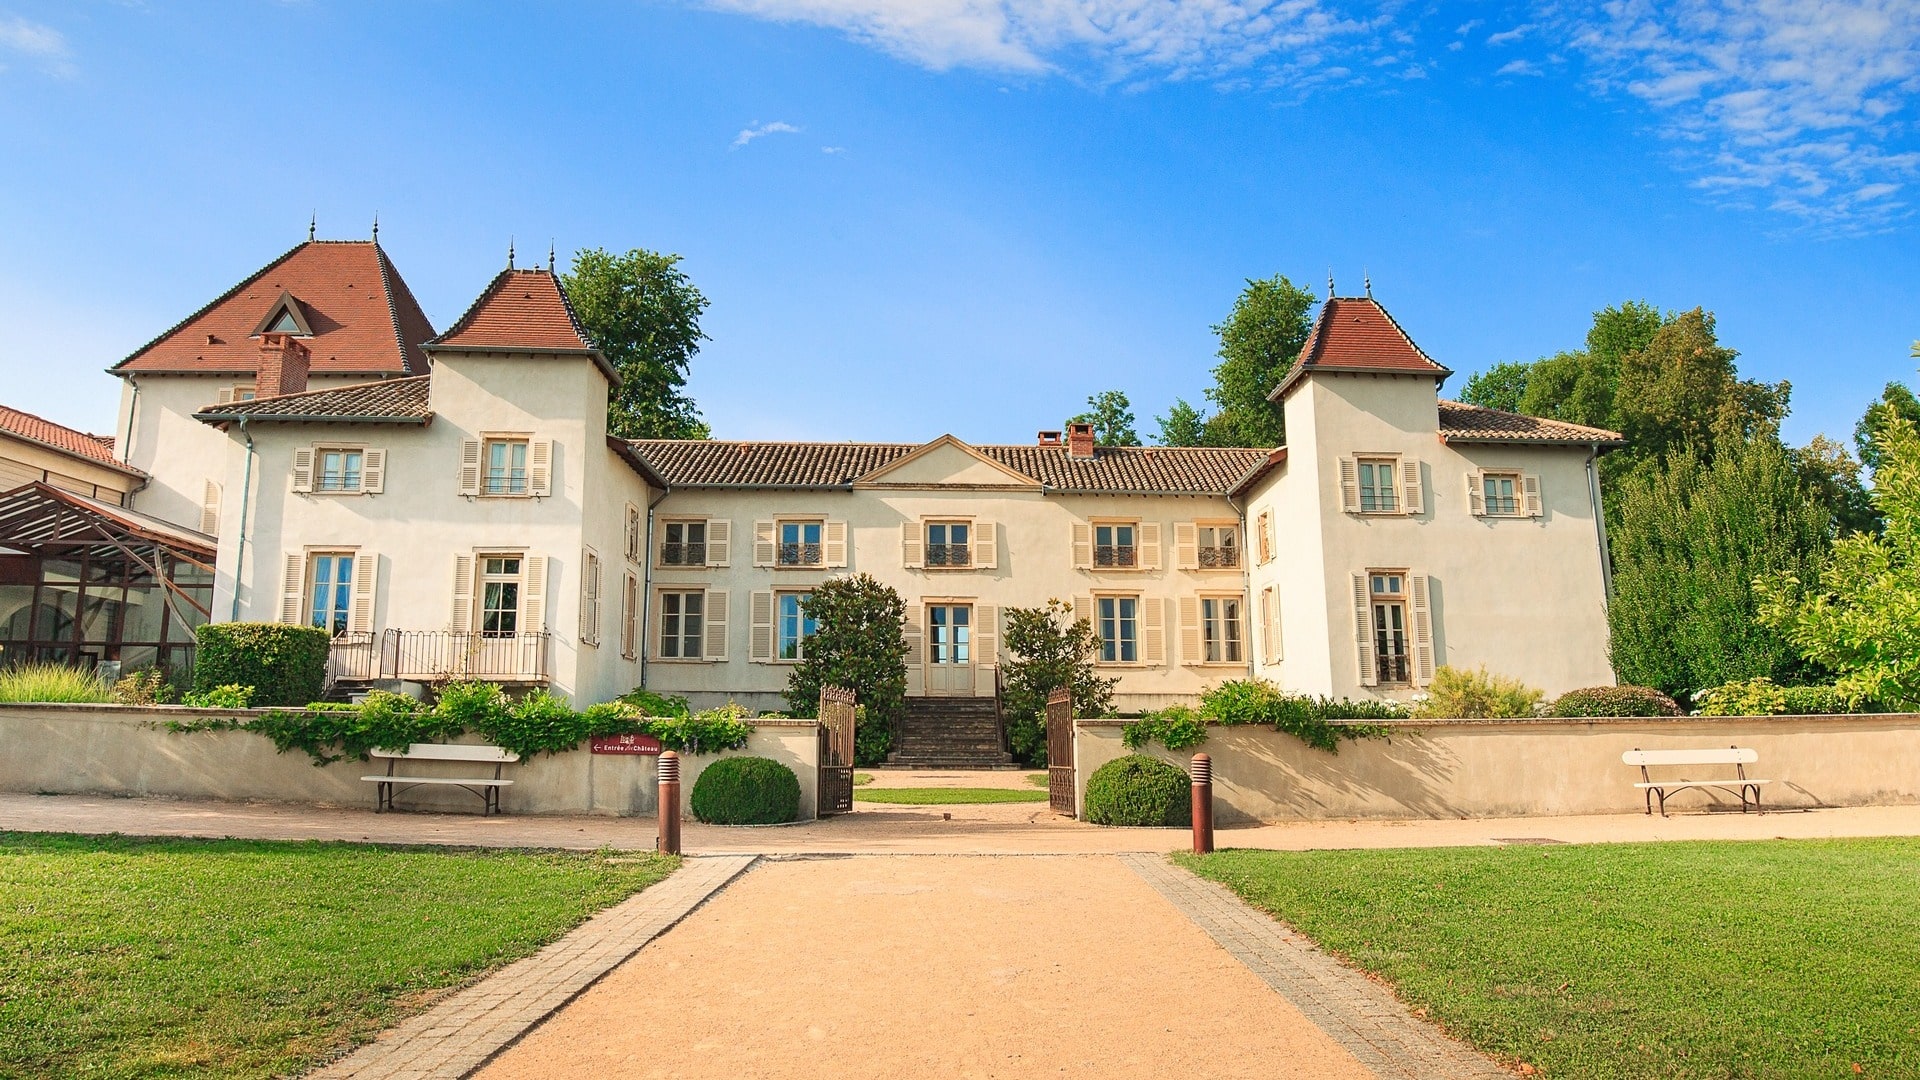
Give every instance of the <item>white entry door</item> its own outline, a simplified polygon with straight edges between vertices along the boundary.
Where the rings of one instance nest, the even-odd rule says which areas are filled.
[[[971,696],[974,692],[974,669],[972,655],[972,604],[929,604],[926,609],[926,695],[931,696]]]

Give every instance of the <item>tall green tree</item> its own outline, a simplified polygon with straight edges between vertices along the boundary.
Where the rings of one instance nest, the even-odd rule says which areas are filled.
[[[1526,362],[1503,362],[1470,378],[1459,397],[1464,403],[1509,412],[1519,412],[1534,364]]]
[[[1870,470],[1877,470],[1883,454],[1881,434],[1890,419],[1897,417],[1912,423],[1920,423],[1920,401],[1908,387],[1899,382],[1891,382],[1885,385],[1881,398],[1868,408],[1864,416],[1856,425],[1854,435],[1861,463]]]
[[[1166,416],[1155,416],[1159,431],[1156,441],[1162,446],[1185,447],[1206,445],[1207,415],[1183,399],[1176,399]]]
[[[1035,608],[1005,608],[1006,628],[1003,639],[1002,702],[1012,754],[1022,762],[1041,768],[1048,764],[1044,721],[1047,696],[1057,687],[1071,688],[1076,717],[1099,717],[1111,707],[1111,693],[1118,679],[1100,677],[1095,666],[1101,641],[1088,618],[1074,618],[1071,604],[1055,598]]]
[[[1857,532],[1877,532],[1883,523],[1863,483],[1861,466],[1843,445],[1822,435],[1816,435],[1806,446],[1791,450],[1790,454],[1803,485],[1815,501],[1828,510],[1834,534],[1841,535]]]
[[[1111,446],[1140,446],[1141,441],[1134,427],[1135,421],[1128,396],[1123,391],[1109,390],[1091,396],[1086,400],[1090,410],[1070,417],[1067,423],[1091,423],[1094,427],[1097,444]]]
[[[829,685],[854,690],[862,714],[856,733],[856,763],[869,766],[883,761],[890,748],[892,735],[905,709],[907,647],[904,636],[905,602],[897,591],[862,572],[817,584],[802,602],[802,612],[816,624],[816,631],[805,640],[802,660],[790,670],[785,696],[791,712],[798,717],[816,717],[820,690]]]
[[[1723,435],[1739,440],[1774,431],[1789,409],[1790,384],[1763,384],[1739,379],[1735,363],[1737,352],[1718,343],[1714,316],[1697,307],[1672,318],[1657,330],[1646,346],[1623,355],[1620,361],[1615,407],[1618,427],[1636,456],[1663,458],[1678,447],[1709,448]]]
[[[619,256],[597,248],[576,252],[571,271],[562,277],[574,310],[592,340],[618,371],[623,383],[608,403],[608,434],[623,438],[707,438],[711,433],[684,388],[692,361],[706,337],[699,324],[709,302],[679,267],[680,257],[637,248]]]
[[[1284,420],[1281,408],[1266,399],[1294,365],[1311,331],[1316,297],[1310,290],[1295,285],[1283,275],[1248,280],[1227,318],[1213,328],[1219,339],[1219,364],[1213,369],[1214,385],[1205,392],[1218,411],[1207,421],[1207,445],[1273,447],[1284,444]]]

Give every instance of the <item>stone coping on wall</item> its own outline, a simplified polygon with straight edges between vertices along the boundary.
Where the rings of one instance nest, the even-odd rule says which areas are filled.
[[[33,711],[98,713],[107,716],[130,718],[141,713],[171,719],[185,715],[243,720],[274,713],[306,711],[303,706],[284,706],[231,709],[172,704],[162,705],[135,705],[104,703],[19,702],[0,704],[0,711],[23,710]],[[777,718],[744,717],[743,721],[755,727],[785,727],[796,728],[817,726],[819,722],[813,719],[781,717]],[[647,717],[649,719],[669,719],[673,717]]]
[[[1843,713],[1839,714],[1774,714],[1751,716],[1708,716],[1694,715],[1637,717],[1436,718],[1408,718],[1373,720],[1329,720],[1329,726],[1383,726],[1395,729],[1416,728],[1511,727],[1524,728],[1552,725],[1579,726],[1686,724],[1729,725],[1774,722],[1817,723],[1821,722],[1840,723],[1866,721],[1920,724],[1920,713]],[[1080,727],[1125,727],[1138,721],[1125,718],[1084,718],[1074,721]],[[1260,728],[1270,726],[1265,724],[1229,725],[1209,719],[1205,724],[1210,728]]]

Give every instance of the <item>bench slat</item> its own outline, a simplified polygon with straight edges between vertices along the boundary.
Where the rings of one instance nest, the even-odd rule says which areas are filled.
[[[1653,790],[1669,790],[1694,787],[1739,787],[1745,785],[1765,785],[1776,781],[1761,779],[1748,779],[1728,778],[1721,780],[1709,780],[1701,781],[1681,780],[1662,782],[1640,782],[1633,785],[1636,789]]]
[[[423,784],[438,784],[468,786],[501,787],[511,786],[515,781],[506,779],[409,776],[405,775],[370,775],[361,777],[362,781],[384,783],[403,783],[408,785]]]
[[[520,760],[519,756],[500,747],[488,745],[432,744],[411,744],[406,752],[378,749],[371,751],[370,756],[385,759],[402,759],[496,763],[513,763]]]
[[[1624,764],[1641,766],[1732,764],[1750,764],[1758,761],[1758,751],[1748,748],[1725,748],[1727,749],[1631,750],[1623,753],[1622,760]]]

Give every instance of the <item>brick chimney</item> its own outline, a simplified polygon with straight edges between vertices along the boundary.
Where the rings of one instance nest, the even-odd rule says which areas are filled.
[[[257,369],[255,395],[261,398],[300,393],[307,390],[310,365],[310,352],[306,345],[287,333],[267,333],[262,335],[260,358]]]
[[[1058,447],[1062,445],[1062,432],[1058,430],[1042,430],[1037,433],[1037,445],[1041,447]]]
[[[1090,423],[1070,423],[1067,428],[1069,455],[1071,459],[1092,460],[1095,456],[1095,441],[1094,426]]]

